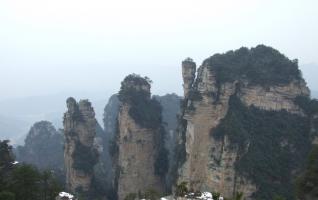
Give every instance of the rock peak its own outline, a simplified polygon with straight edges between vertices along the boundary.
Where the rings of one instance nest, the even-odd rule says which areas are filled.
[[[64,121],[65,147],[64,154],[66,173],[66,184],[68,190],[74,193],[81,189],[83,195],[87,197],[91,189],[92,180],[93,176],[93,169],[95,164],[97,163],[98,155],[97,151],[94,147],[94,140],[96,133],[96,126],[97,122],[95,118],[95,114],[90,102],[87,100],[81,100],[78,104],[74,98],[71,97],[67,99],[67,107],[68,109],[64,116]]]
[[[78,107],[77,104],[76,100],[72,97],[69,97],[66,102],[67,103],[67,107],[69,112],[75,112],[76,108]]]
[[[140,75],[134,74],[130,74],[123,80],[122,85],[122,89],[133,89],[137,91],[143,91],[149,94],[149,98],[150,97],[151,81],[148,77],[141,77]]]
[[[185,98],[187,98],[190,90],[193,84],[195,79],[196,67],[196,63],[190,58],[186,58],[182,63],[182,70],[183,84],[184,94]]]

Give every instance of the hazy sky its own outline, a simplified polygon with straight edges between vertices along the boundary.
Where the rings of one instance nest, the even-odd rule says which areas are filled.
[[[180,64],[183,59],[190,56],[199,64],[207,57],[216,53],[238,48],[242,46],[251,47],[261,43],[276,48],[292,59],[299,58],[301,66],[308,63],[318,63],[318,0],[175,0],[54,0],[0,0],[0,99],[24,96],[42,95],[73,91],[85,91],[95,92],[100,94],[118,91],[122,79],[128,74],[133,72],[148,76],[154,81],[153,92],[159,94],[174,92],[181,94],[181,73]],[[318,90],[317,68],[304,67],[304,73],[311,80],[310,85],[313,89]]]

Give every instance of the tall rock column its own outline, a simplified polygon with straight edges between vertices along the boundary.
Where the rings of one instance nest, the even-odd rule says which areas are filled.
[[[93,166],[97,163],[98,155],[97,151],[94,147],[94,139],[96,132],[96,123],[95,114],[90,102],[87,100],[81,100],[78,104],[74,98],[71,97],[67,99],[67,105],[68,111],[64,115],[64,121],[65,147],[64,154],[66,173],[66,186],[69,191],[73,193],[79,193],[85,196],[90,192],[91,188],[92,181],[93,175]]]
[[[191,58],[186,58],[182,63],[182,72],[183,82],[184,96],[187,97],[188,97],[189,92],[194,82],[195,78],[196,69],[196,65]]]
[[[117,141],[118,153],[117,158],[118,172],[117,183],[118,199],[122,200],[127,196],[141,194],[151,190],[160,193],[164,192],[164,178],[168,168],[168,163],[166,152],[164,149],[164,143],[161,126],[161,108],[159,103],[155,100],[150,98],[150,85],[149,80],[136,75],[129,75],[122,83],[121,90],[119,93],[119,98],[121,102],[118,118],[118,130]]]
[[[269,162],[277,162],[278,155],[287,161],[293,163],[296,156],[301,154],[294,153],[297,144],[297,152],[306,152],[306,145],[299,145],[298,140],[292,138],[299,138],[307,144],[306,134],[306,128],[299,128],[300,131],[288,138],[281,135],[288,134],[290,130],[298,130],[297,128],[291,128],[286,125],[277,124],[265,117],[276,114],[280,116],[289,116],[285,120],[290,120],[297,116],[299,121],[305,116],[303,110],[295,103],[298,96],[309,97],[309,92],[305,82],[301,77],[297,65],[278,52],[266,46],[259,46],[253,49],[241,49],[221,55],[217,54],[205,60],[202,65],[198,68],[196,77],[193,84],[191,66],[187,60],[182,63],[182,72],[184,83],[185,103],[183,107],[181,118],[182,125],[180,129],[181,148],[180,158],[178,183],[187,182],[189,187],[195,190],[219,192],[226,198],[233,198],[237,192],[242,192],[245,199],[273,199],[263,197],[270,194],[263,194],[265,181],[272,182],[273,173],[264,168],[259,170],[262,165],[255,165],[252,171],[252,164],[263,162],[262,158],[266,156]],[[283,193],[287,187],[292,188],[292,183],[282,179],[270,189],[278,194]],[[260,125],[263,119],[267,119],[269,123],[265,126],[281,127],[261,133],[265,125]],[[285,171],[292,174],[297,168],[296,164],[292,164],[288,169],[284,167]],[[288,66],[278,64],[273,71],[271,63],[280,63],[280,60]],[[279,146],[275,154],[268,154],[268,149],[274,149]],[[250,173],[260,171],[265,174],[257,176]],[[235,108],[245,108],[245,114],[242,109],[234,114]],[[233,59],[239,56],[244,59],[238,61]],[[250,160],[248,167],[244,166],[246,160]],[[290,78],[284,82],[279,82],[286,77]],[[254,152],[264,152],[255,156]],[[255,198],[257,195],[264,195],[260,198]],[[280,177],[282,175],[278,173],[274,176]],[[273,185],[269,184],[265,188],[269,188]],[[252,113],[248,117],[246,113]],[[279,155],[279,151],[285,152]],[[274,134],[269,137],[268,133]],[[291,191],[284,194],[291,194]],[[255,121],[256,126],[252,126]]]

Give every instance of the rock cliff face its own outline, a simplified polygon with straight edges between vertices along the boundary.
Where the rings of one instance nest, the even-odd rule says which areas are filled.
[[[113,138],[115,133],[116,133],[117,123],[117,119],[119,110],[120,102],[117,94],[115,94],[110,97],[108,102],[106,106],[105,106],[103,118],[104,125],[104,129],[106,133],[110,140],[111,139]]]
[[[254,193],[259,189],[253,181],[239,173],[236,168],[236,163],[242,156],[242,152],[237,145],[233,144],[227,135],[218,140],[213,137],[215,129],[219,126],[221,121],[227,114],[229,110],[229,101],[232,96],[236,96],[247,107],[255,107],[261,110],[274,111],[278,111],[285,110],[289,113],[297,114],[303,116],[304,114],[301,108],[294,103],[296,96],[309,96],[309,91],[303,79],[299,78],[292,79],[283,84],[267,84],[266,86],[259,84],[254,84],[245,76],[231,80],[221,81],[219,76],[221,76],[209,62],[204,62],[202,66],[198,69],[196,78],[194,75],[195,64],[192,60],[187,60],[182,63],[182,72],[184,82],[185,104],[182,118],[186,121],[184,129],[185,141],[186,160],[179,170],[179,178],[178,182],[187,181],[193,190],[210,191],[218,191],[226,197],[232,197],[237,192],[243,192],[246,199],[251,199]],[[243,152],[248,152],[249,146],[247,140]]]
[[[94,139],[96,132],[96,123],[95,114],[90,102],[86,100],[81,100],[78,104],[73,97],[67,100],[67,105],[68,111],[64,115],[64,120],[65,146],[64,154],[66,173],[66,185],[68,190],[73,193],[81,193],[85,196],[91,189],[92,185],[93,172],[93,168],[97,161],[98,155],[97,151],[94,147]]]
[[[184,95],[185,97],[188,96],[190,90],[194,82],[195,78],[196,69],[196,65],[191,58],[188,58],[182,62],[182,71],[183,83]]]
[[[164,191],[164,172],[155,164],[159,161],[167,162],[167,159],[158,160],[160,151],[164,145],[159,143],[164,141],[161,130],[161,112],[159,103],[154,100],[150,99],[150,83],[145,79],[135,75],[129,75],[122,83],[121,91],[119,94],[119,98],[121,102],[118,118],[118,128],[117,143],[118,151],[117,158],[118,172],[117,183],[118,199],[123,200],[127,195],[135,193],[144,193],[149,190],[153,190],[159,193]]]

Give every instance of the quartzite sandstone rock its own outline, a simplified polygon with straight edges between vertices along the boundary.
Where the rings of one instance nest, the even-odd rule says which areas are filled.
[[[216,76],[210,68],[210,66],[204,65],[199,68],[194,82],[192,76],[194,63],[184,65],[190,61],[182,62],[184,86],[185,100],[187,104],[185,108],[183,118],[187,121],[185,146],[186,150],[186,161],[180,169],[178,182],[185,181],[189,183],[189,187],[195,190],[206,191],[215,191],[219,192],[226,197],[231,197],[237,192],[243,192],[246,198],[250,198],[257,188],[251,181],[241,176],[236,173],[235,166],[235,162],[238,158],[238,149],[230,148],[230,140],[225,136],[223,140],[217,140],[211,137],[212,130],[218,126],[220,122],[226,115],[229,107],[229,99],[233,94],[237,94],[241,101],[248,106],[254,105],[256,107],[267,110],[280,110],[284,109],[292,113],[303,115],[302,111],[293,101],[298,95],[309,96],[309,90],[303,80],[295,80],[285,85],[279,85],[266,88],[259,86],[250,86],[247,81],[241,81],[227,82],[217,86]],[[193,100],[188,98],[189,91],[195,92],[202,97],[200,100]]]
[[[90,191],[92,182],[93,174],[93,167],[97,160],[97,152],[94,148],[94,139],[96,132],[96,123],[95,114],[90,102],[87,100],[81,100],[78,104],[73,97],[72,98],[67,99],[67,105],[68,111],[64,115],[64,122],[65,144],[64,157],[65,161],[66,175],[66,186],[69,191],[73,193],[77,192],[80,190],[85,193]],[[80,160],[81,165],[85,165],[87,164],[91,166],[91,169],[85,169],[87,170],[79,169],[85,166],[75,166],[74,163],[78,162],[74,159],[82,159],[74,156],[78,154],[78,153],[88,155],[89,160]],[[93,163],[85,163],[90,161]],[[75,152],[80,151],[82,152]]]
[[[158,149],[156,145],[156,134],[160,134],[159,129],[142,127],[130,116],[129,112],[131,105],[127,102],[122,102],[120,106],[118,118],[118,130],[117,143],[118,149],[117,162],[119,173],[118,171],[117,183],[118,199],[122,200],[129,194],[133,193],[137,194],[139,192],[143,193],[149,190],[154,190],[160,193],[164,192],[164,178],[156,175],[154,163],[158,153]],[[122,88],[131,89],[136,92],[144,91],[147,97],[145,98],[150,98],[150,85],[140,82],[136,82],[133,80],[127,81],[127,80],[122,83]]]

